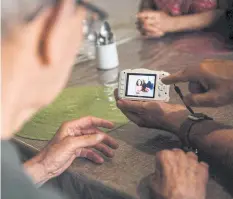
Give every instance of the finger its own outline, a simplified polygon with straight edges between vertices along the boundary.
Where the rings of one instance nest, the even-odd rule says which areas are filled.
[[[189,152],[185,155],[187,155],[187,157],[193,160],[198,161],[198,158],[196,154],[192,152]]]
[[[211,107],[215,106],[216,107],[221,106],[223,102],[222,101],[219,96],[219,94],[213,91],[208,92],[199,94],[190,94],[184,97],[184,101],[187,105],[192,106],[200,106]]]
[[[110,157],[110,158],[114,157],[114,153],[109,147],[104,144],[100,143],[101,144],[97,144],[94,148],[100,152],[104,154],[103,155],[107,156],[105,157]]]
[[[84,117],[78,120],[74,120],[70,122],[68,122],[68,125],[74,126],[76,125],[82,129],[83,127],[83,129],[93,127],[101,127],[109,129],[112,129],[114,126],[112,122],[102,119],[90,116],[86,117]]]
[[[209,169],[209,165],[206,163],[202,161],[201,163],[200,161],[200,165],[204,167],[205,169]]]
[[[152,24],[149,24],[147,23],[143,25],[144,30],[148,33],[148,32],[152,34],[156,34],[163,33],[158,27]]]
[[[174,157],[173,157],[177,165],[178,166],[173,168],[173,169],[175,172],[176,173],[177,173],[179,168],[182,167],[184,168],[187,167],[188,163],[186,155],[184,151],[180,149],[174,149],[172,150],[174,153]]]
[[[123,111],[137,113],[143,113],[145,108],[144,109],[145,105],[146,102],[140,101],[124,100],[119,100],[117,103],[118,108],[119,108]]]
[[[145,19],[143,24],[145,25],[149,25],[157,27],[158,23],[156,23],[156,19],[154,18],[147,18],[149,19]]]
[[[97,128],[89,128],[91,129],[87,129],[81,130],[81,135],[85,135],[98,134],[104,134],[104,139],[106,139],[105,135],[106,136],[107,136],[113,140],[114,142],[115,140],[109,136],[104,132],[101,130]],[[72,135],[75,136],[80,136],[80,133],[76,135]]]
[[[108,135],[104,133],[104,138],[102,142],[108,146],[113,149],[117,149],[119,146],[119,145],[115,139]]]
[[[68,150],[72,152],[74,152],[80,148],[88,147],[92,147],[96,145],[104,140],[105,136],[104,134],[92,134],[90,135],[85,135],[76,137],[70,136],[66,137],[63,142],[62,145]]]
[[[176,73],[163,78],[162,79],[161,81],[165,84],[170,85],[168,84],[173,84],[181,82],[195,81],[196,77],[196,75],[199,75],[195,73],[191,74],[193,73],[191,72],[187,69],[188,70],[183,70]]]
[[[163,32],[152,32],[154,33],[147,31],[145,35],[146,35],[147,38],[159,38],[164,36],[166,34]]]
[[[165,35],[165,33],[157,28],[156,27],[148,26],[144,28],[144,30],[146,34],[144,35],[149,36],[160,37]]]
[[[138,114],[124,111],[122,111],[125,116],[131,121],[138,125],[138,126],[143,127],[144,126],[143,122],[141,118]]]
[[[161,175],[163,176],[163,175],[167,176],[169,175],[171,170],[173,167],[177,167],[177,161],[176,161],[174,152],[170,150],[163,150],[156,154],[156,168],[159,169]]]
[[[117,106],[128,119],[136,124],[140,126],[141,120],[141,118],[136,114],[132,112],[130,112],[124,108],[125,106],[124,104],[125,100],[120,100],[118,101],[117,102]],[[118,90],[117,92],[117,88],[114,92],[115,97],[117,100],[117,97],[116,97]]]
[[[82,130],[82,135],[86,135],[97,134],[103,134],[104,136],[103,143],[104,141],[107,145],[108,143],[108,146],[114,149],[117,149],[119,146],[115,139],[108,135],[104,133],[104,132],[97,128],[92,128],[90,129]]]
[[[76,134],[75,132],[72,136],[88,135],[93,134],[104,133],[104,132],[97,128],[88,128],[90,129],[85,129],[81,130],[81,133],[80,131]],[[70,133],[69,135],[71,135]]]
[[[199,82],[190,82],[189,85],[189,91],[194,94],[200,93],[204,93],[207,92],[208,88],[206,88]]]
[[[83,148],[79,150],[78,150],[76,154],[78,158],[79,157],[85,158],[87,159],[98,164],[100,164],[104,162],[104,159],[97,153],[91,149]]]
[[[120,100],[119,99],[118,93],[118,89],[115,89],[114,92],[114,96],[116,101]]]
[[[171,150],[175,153],[175,155],[176,157],[185,156],[185,152],[182,150],[178,148],[175,148]],[[178,157],[178,159],[179,159],[179,158]]]
[[[104,133],[104,132],[97,128],[90,128],[84,129],[80,129],[80,124],[79,126],[78,124],[77,129],[73,126],[67,128],[69,129],[67,131],[69,136],[74,136],[87,135],[100,133]]]
[[[145,11],[138,13],[137,16],[138,19],[153,18],[154,18],[155,12],[156,11]]]

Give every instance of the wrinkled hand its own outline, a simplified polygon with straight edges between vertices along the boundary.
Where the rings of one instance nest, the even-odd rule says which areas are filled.
[[[189,89],[190,93],[184,97],[184,100],[187,105],[200,106],[212,107],[216,107],[228,104],[233,102],[233,61],[225,60],[206,60],[198,67],[192,68],[188,68],[177,73],[164,78],[162,80],[164,84],[173,84],[181,82],[189,82]]]
[[[150,187],[154,198],[159,199],[205,199],[206,193],[206,187],[208,180],[208,164],[201,162],[199,164],[197,156],[193,153],[189,151],[186,155],[182,150],[176,149],[170,151],[166,150],[160,152],[156,154],[156,168],[155,173],[151,176],[150,183]]]
[[[144,11],[140,13],[137,15],[139,23],[140,24],[139,29],[142,34],[148,37],[161,37],[165,35],[166,33],[175,31],[174,30],[175,25],[174,22],[173,17],[162,11]]]
[[[174,133],[178,135],[179,137],[179,133],[180,125],[187,119],[188,113],[185,107],[181,105],[175,104],[170,104],[162,102],[154,101],[138,101],[126,100],[118,99],[117,93],[116,89],[115,94],[115,95],[117,106],[127,118],[136,124],[141,127],[153,128],[157,128],[169,131]]]
[[[86,158],[96,163],[103,163],[104,160],[97,152],[89,147],[92,147],[106,156],[111,158],[115,155],[111,149],[117,149],[118,145],[114,139],[109,136],[97,128],[100,127],[106,128],[110,129],[113,128],[113,124],[111,122],[101,119],[93,117],[86,117],[81,119],[68,122],[66,122],[60,127],[58,131],[54,137],[44,149],[33,159],[40,163],[43,167],[45,175],[47,175],[46,180],[59,175],[67,169],[71,164],[75,158],[80,157]]]

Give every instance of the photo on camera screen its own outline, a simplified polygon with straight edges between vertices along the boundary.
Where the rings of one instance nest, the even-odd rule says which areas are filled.
[[[126,91],[125,95],[129,97],[139,97],[150,98],[154,98],[155,94],[156,75],[154,74],[138,74],[128,73],[127,76],[127,82]]]

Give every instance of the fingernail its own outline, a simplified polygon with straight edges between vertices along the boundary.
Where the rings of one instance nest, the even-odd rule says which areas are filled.
[[[100,133],[98,133],[96,138],[98,141],[102,141],[103,140],[105,135]]]
[[[104,163],[104,159],[100,159],[99,163],[101,164]]]

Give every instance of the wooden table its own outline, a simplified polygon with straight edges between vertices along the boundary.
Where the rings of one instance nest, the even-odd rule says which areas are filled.
[[[118,140],[120,147],[116,152],[114,159],[110,160],[106,158],[106,163],[102,165],[96,165],[86,160],[80,159],[76,160],[66,172],[56,179],[58,186],[65,192],[73,198],[144,198],[148,198],[149,191],[146,187],[146,176],[153,172],[154,168],[154,157],[156,152],[163,149],[179,146],[177,138],[169,133],[160,130],[140,128],[130,123],[109,133]],[[169,37],[159,40],[149,40],[145,41],[137,39],[119,46],[119,50],[120,64],[119,68],[111,71],[98,71],[96,68],[96,63],[92,62],[75,66],[69,82],[67,86],[85,85],[86,84],[96,85],[103,84],[108,77],[116,78],[118,70],[129,68],[140,68],[142,67],[157,70],[164,70],[170,72],[174,72],[185,67],[195,67],[205,58],[214,58],[229,59],[233,60],[233,53],[214,53],[210,54],[200,53],[189,53],[178,50],[180,47],[176,41],[184,37],[179,35]],[[233,125],[233,105],[216,109],[201,109],[210,114],[217,120]],[[45,146],[46,142],[26,139],[16,137],[15,140],[25,154],[32,155]],[[211,178],[208,185],[208,199],[222,198],[232,198],[228,192],[218,183]],[[172,90],[171,95],[171,103],[177,102],[181,103],[178,97]],[[186,90],[185,85],[181,85],[182,89]]]

